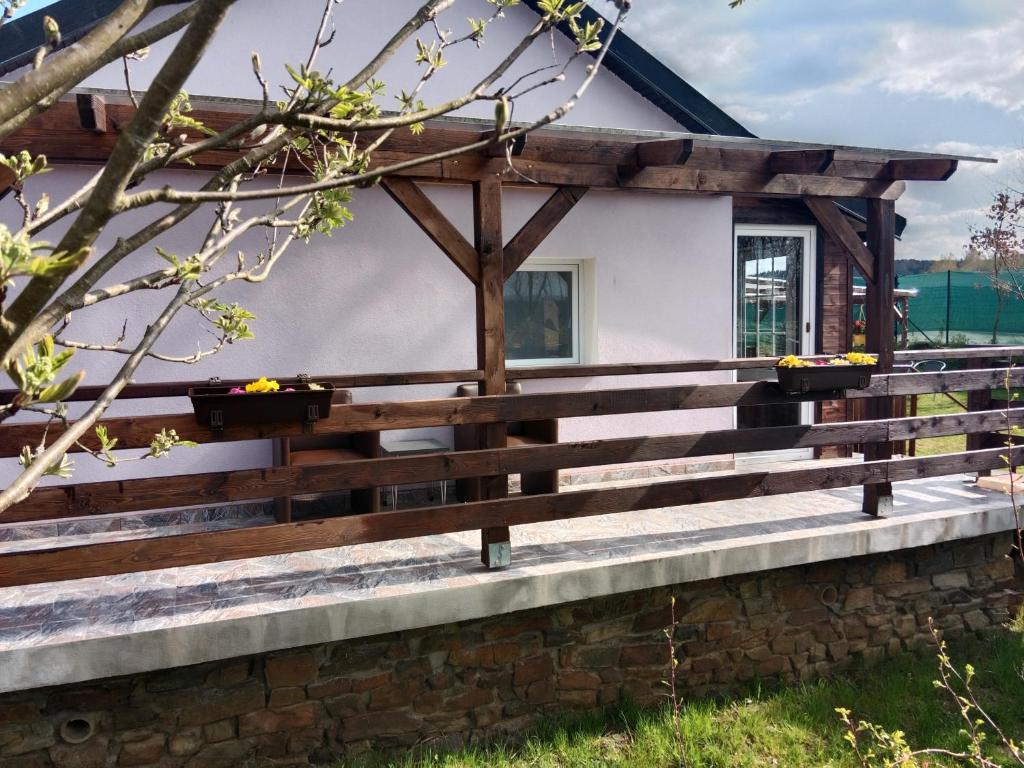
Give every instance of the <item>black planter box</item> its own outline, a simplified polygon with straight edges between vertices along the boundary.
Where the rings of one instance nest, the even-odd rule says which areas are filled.
[[[775,367],[779,387],[788,394],[801,394],[809,392],[831,391],[853,389],[864,389],[869,386],[875,366],[871,365],[816,365],[803,367]]]
[[[191,387],[188,392],[198,423],[215,429],[243,425],[270,423],[297,423],[309,424],[326,417],[330,411],[334,388],[331,383],[318,383],[319,389],[311,389],[309,383],[280,382],[281,389],[277,392],[229,394],[231,387],[223,386]],[[286,387],[295,391],[285,392]]]

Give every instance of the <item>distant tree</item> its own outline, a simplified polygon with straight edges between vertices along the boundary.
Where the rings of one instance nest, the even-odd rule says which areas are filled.
[[[973,229],[970,242],[970,249],[988,260],[991,281],[996,293],[996,306],[991,339],[991,343],[997,343],[999,326],[1006,299],[1012,295],[1024,299],[1024,285],[1021,281],[1021,271],[1024,266],[1024,194],[1009,190],[1003,190],[996,193],[986,215],[987,223],[984,227]]]

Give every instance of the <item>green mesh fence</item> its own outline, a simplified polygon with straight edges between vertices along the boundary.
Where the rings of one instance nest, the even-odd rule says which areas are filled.
[[[975,343],[992,343],[994,334],[996,343],[1024,343],[1024,303],[1014,292],[1004,293],[1001,300],[989,273],[952,271],[901,276],[897,287],[916,289],[917,295],[909,299],[909,336],[911,343],[929,342],[942,344]],[[1024,288],[1024,275],[1019,275],[1016,280]]]

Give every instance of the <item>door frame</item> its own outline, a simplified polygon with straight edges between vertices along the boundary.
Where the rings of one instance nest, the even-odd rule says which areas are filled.
[[[773,225],[734,223],[733,236],[731,296],[732,313],[732,328],[731,339],[733,354],[738,356],[738,333],[737,329],[739,309],[737,298],[738,237],[743,236],[787,236],[804,238],[804,247],[802,271],[804,276],[801,294],[803,329],[801,336],[801,354],[809,355],[814,353],[816,341],[817,275],[817,227],[813,225]],[[810,448],[755,452],[742,455],[741,462],[787,461],[813,458],[814,450]],[[801,424],[812,424],[814,419],[814,402],[801,403]],[[734,429],[738,427],[737,412],[734,408],[732,417]],[[738,380],[736,371],[732,380]]]

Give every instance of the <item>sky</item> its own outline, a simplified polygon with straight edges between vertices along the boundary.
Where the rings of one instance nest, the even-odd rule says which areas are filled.
[[[966,164],[946,183],[911,183],[896,208],[911,221],[896,251],[899,258],[933,259],[962,254],[972,226],[980,225],[991,196],[1002,187],[1024,185],[1024,0],[749,0],[739,9],[729,10],[727,0],[634,0],[625,31],[759,137],[997,157],[998,166]],[[51,0],[29,0],[21,14],[49,5]],[[612,9],[602,0],[590,1],[608,16]]]
[[[945,183],[912,182],[896,208],[911,221],[897,248],[897,257],[929,259],[962,254],[972,226],[981,224],[992,194],[1004,186],[1024,184],[1024,1],[1015,0],[748,0],[741,8],[729,10],[727,0],[634,0],[625,31],[754,133],[763,137],[995,157],[998,166],[965,164]]]

